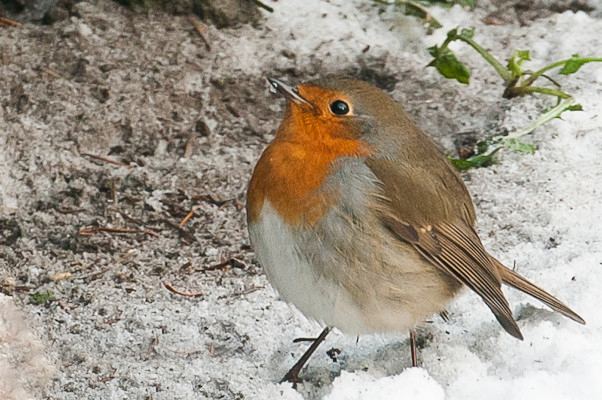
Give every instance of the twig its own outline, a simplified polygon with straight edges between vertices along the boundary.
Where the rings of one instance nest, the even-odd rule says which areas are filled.
[[[138,225],[142,225],[142,222],[138,219],[130,216],[126,214],[121,214],[125,219]],[[126,197],[125,195],[122,197]]]
[[[137,250],[135,249],[131,249],[127,251],[126,254],[114,261],[115,264],[120,263],[125,260],[129,258],[130,258],[136,254],[137,254]]]
[[[169,282],[165,281],[164,280],[163,284],[168,290],[176,294],[188,297],[196,297],[201,296],[204,294],[202,292],[192,293],[190,293],[182,292],[174,288]]]
[[[43,71],[49,75],[55,78],[60,79],[66,79],[62,76],[57,72],[51,69],[47,68],[46,67]]]
[[[299,337],[301,338],[296,338],[292,341],[293,343],[308,342],[314,342],[318,339],[317,338]]]
[[[178,270],[178,275],[186,274],[190,271],[187,271],[188,269],[192,264],[190,261],[188,261],[182,265]]]
[[[126,200],[132,202],[137,202],[141,201],[141,198],[127,194],[122,194],[122,196],[121,197]]]
[[[166,348],[167,351],[170,351],[176,354],[182,355],[188,357],[204,353],[205,350],[204,350],[184,351],[171,349],[170,348]]]
[[[99,384],[103,384],[112,380],[116,377],[112,376],[106,376],[98,380],[92,381],[91,380],[90,385],[94,387],[99,386]]]
[[[211,46],[205,36],[208,30],[208,27],[202,22],[192,15],[188,15],[190,16],[187,16],[187,20],[195,29],[198,33],[204,43],[207,50],[211,52]]]
[[[177,224],[168,219],[163,219],[162,221],[174,229],[178,231],[181,240],[186,242],[187,246],[188,245],[196,240],[195,239],[192,233],[188,232]]]
[[[224,200],[216,198],[214,195],[210,194],[204,194],[202,195],[193,195],[190,197],[194,200],[199,200],[204,201],[217,206],[220,207],[226,203],[231,201],[235,199],[226,199]]]
[[[265,10],[271,13],[273,13],[274,9],[273,8],[258,0],[254,0],[254,2],[256,6]]]
[[[76,214],[84,211],[86,210],[82,208],[70,209],[71,208],[58,207],[57,209],[56,207],[56,211],[62,214]]]
[[[237,293],[234,293],[233,296],[243,296],[254,292],[265,288],[265,286],[254,286],[254,285],[249,288]]]
[[[155,337],[150,346],[149,345],[148,353],[151,353],[158,344],[159,343],[159,339],[158,336],[155,336]]]
[[[192,134],[188,139],[186,143],[184,152],[183,157],[184,158],[188,158],[192,152],[194,143],[195,143],[196,139],[196,135],[194,134]]]
[[[93,159],[94,159],[108,163],[128,168],[130,168],[133,166],[126,164],[122,163],[118,161],[112,160],[101,156],[88,153],[81,153],[82,156],[87,156]]]
[[[85,227],[79,229],[78,234],[84,236],[90,236],[100,232],[114,233],[119,234],[142,233],[157,237],[160,237],[160,234],[157,233],[150,230],[131,229],[123,228],[94,227]]]
[[[87,283],[88,283],[97,278],[101,275],[109,271],[109,268],[108,268],[103,269],[103,270],[86,275],[80,278],[83,280]]]
[[[117,204],[117,190],[116,183],[115,179],[111,179],[110,184],[110,190],[111,198],[110,200],[113,204]]]
[[[194,271],[201,272],[211,271],[224,268],[228,266],[237,267],[241,268],[242,269],[246,269],[249,267],[244,262],[236,258],[232,258],[225,260],[217,264],[197,269]]]
[[[265,286],[254,286],[250,288],[246,290],[245,290],[239,294],[244,295],[249,294],[254,292],[265,288]]]
[[[18,22],[10,20],[6,18],[0,17],[0,26],[5,26],[18,27],[18,28],[22,27],[22,24]]]
[[[181,222],[180,221],[179,228],[182,228],[190,218],[194,215],[195,211],[194,207]]]

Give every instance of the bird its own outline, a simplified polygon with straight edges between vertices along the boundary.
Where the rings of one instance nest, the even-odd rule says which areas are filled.
[[[449,302],[467,287],[481,297],[505,331],[521,341],[523,336],[500,287],[504,284],[535,297],[554,310],[582,325],[586,322],[566,305],[504,265],[486,251],[477,234],[475,208],[462,178],[431,138],[413,123],[402,107],[383,91],[369,83],[346,76],[328,76],[294,86],[274,78],[267,78],[271,87],[286,98],[286,106],[282,122],[255,166],[247,190],[247,224],[251,245],[271,284],[283,300],[293,305],[307,317],[325,327],[301,358],[288,372],[282,381],[301,383],[299,375],[306,362],[333,328],[352,335],[393,332],[410,332],[411,366],[417,366],[415,328],[431,315],[444,312]]]

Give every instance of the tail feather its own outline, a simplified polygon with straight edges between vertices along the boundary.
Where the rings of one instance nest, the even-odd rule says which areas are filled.
[[[524,338],[515,320],[507,315],[494,308],[490,307],[490,308],[497,320],[507,333],[520,340],[523,340]]]
[[[581,324],[585,324],[585,321],[576,313],[567,306],[553,296],[530,282],[512,270],[506,267],[494,258],[490,257],[500,272],[503,283],[521,291],[539,300],[554,310],[571,319]]]

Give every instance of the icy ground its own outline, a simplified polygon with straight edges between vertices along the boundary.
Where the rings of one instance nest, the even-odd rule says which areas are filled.
[[[0,294],[0,398],[5,399],[404,399],[602,399],[602,290],[602,65],[589,64],[569,78],[552,74],[585,108],[539,128],[528,140],[538,147],[535,155],[501,152],[498,165],[464,174],[478,210],[478,228],[486,248],[502,261],[567,303],[587,321],[585,327],[569,321],[515,290],[505,290],[526,340],[519,342],[504,332],[478,296],[467,293],[451,304],[449,324],[436,317],[422,326],[419,369],[411,368],[405,334],[354,338],[332,333],[301,374],[307,381],[296,390],[277,382],[306,348],[291,339],[317,335],[321,329],[277,299],[248,246],[243,205],[245,189],[252,166],[278,124],[284,102],[268,93],[265,75],[297,83],[330,72],[344,72],[374,79],[405,105],[412,118],[449,151],[453,151],[453,136],[468,131],[479,136],[521,128],[550,103],[539,98],[502,100],[500,81],[493,70],[464,45],[453,47],[474,68],[471,84],[465,88],[423,67],[430,61],[425,48],[443,40],[449,28],[475,26],[475,39],[503,60],[514,49],[530,49],[534,68],[573,55],[602,56],[602,10],[539,13],[542,17],[526,23],[509,11],[493,25],[483,22],[495,9],[493,0],[475,9],[432,10],[445,27],[426,37],[417,22],[366,1],[267,1],[274,9],[260,26],[208,32],[209,50],[184,18],[158,14],[136,15],[106,0],[77,3],[73,17],[52,26],[31,25],[0,30],[0,280],[9,296]],[[97,226],[149,230],[153,233],[80,235],[79,229]],[[51,290],[54,298],[44,306],[29,303],[29,293]],[[161,282],[169,282],[180,291],[203,294],[189,298],[169,292]],[[98,155],[127,164],[130,168],[99,161],[85,154]],[[201,269],[235,257],[229,268]],[[196,214],[179,230],[178,225],[193,208]]]

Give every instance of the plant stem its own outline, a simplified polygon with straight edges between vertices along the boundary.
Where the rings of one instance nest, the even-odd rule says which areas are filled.
[[[530,86],[517,86],[507,88],[505,92],[503,97],[507,98],[511,98],[525,95],[535,93],[540,93],[553,96],[564,99],[571,98],[569,94],[556,89],[536,87]]]
[[[505,83],[507,83],[513,80],[512,74],[494,57],[488,52],[483,48],[471,39],[458,35],[456,38],[468,44],[476,50],[498,73]],[[446,44],[444,41],[444,45]]]
[[[527,86],[532,84],[538,77],[542,75],[546,72],[550,70],[563,65],[567,63],[571,59],[567,59],[565,60],[559,61],[544,67],[530,75],[530,77],[523,82],[523,85]]]
[[[564,98],[560,103],[551,109],[544,113],[539,116],[536,121],[524,128],[520,130],[513,132],[509,134],[505,137],[506,140],[519,138],[528,134],[538,127],[548,122],[557,117],[565,110],[571,105],[573,104],[575,100],[572,96],[567,97],[569,98]]]
[[[537,71],[530,75],[530,77],[521,84],[527,86],[532,84],[535,80],[546,72],[550,70],[564,65],[568,62],[572,60],[572,59],[567,59],[556,62],[546,66]],[[595,58],[589,57],[591,58],[581,58],[585,61],[582,63],[597,62],[602,62],[602,58]]]

